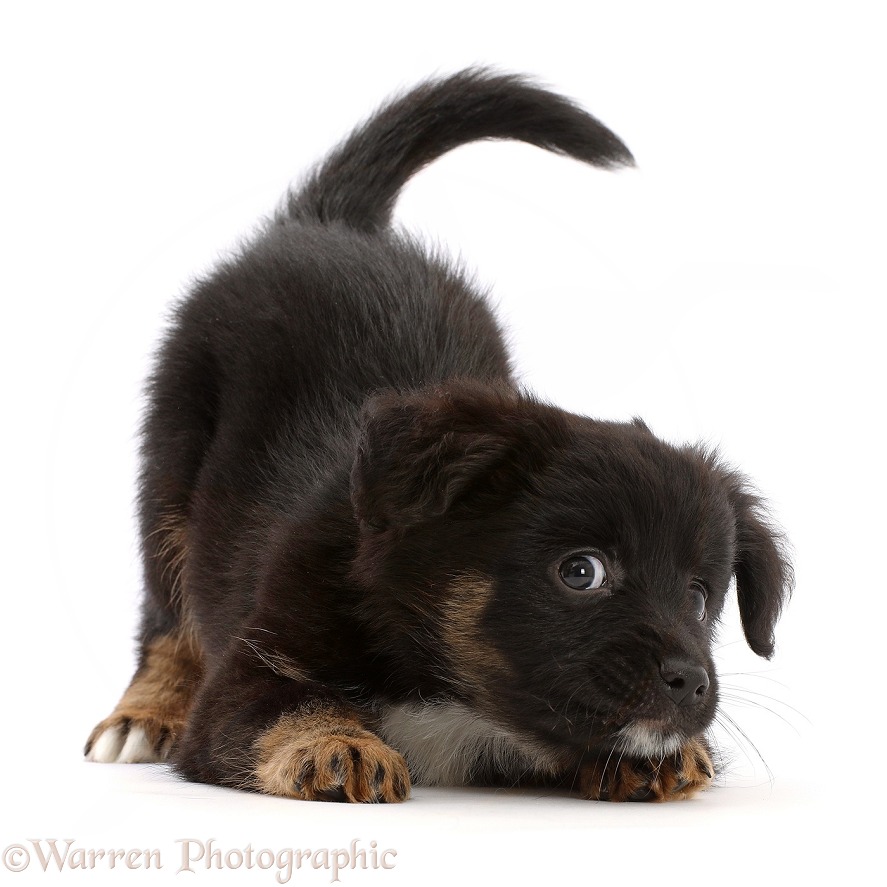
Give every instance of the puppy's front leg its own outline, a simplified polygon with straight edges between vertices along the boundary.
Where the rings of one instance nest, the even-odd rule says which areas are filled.
[[[353,802],[395,802],[407,799],[410,787],[409,771],[402,756],[367,729],[358,711],[330,690],[316,683],[283,676],[252,650],[235,648],[216,670],[200,694],[174,761],[178,770],[188,779],[306,800],[341,800]]]

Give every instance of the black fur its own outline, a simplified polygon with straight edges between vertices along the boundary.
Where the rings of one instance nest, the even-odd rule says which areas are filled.
[[[790,572],[777,538],[744,478],[698,447],[663,444],[639,421],[622,424],[575,416],[539,401],[516,386],[497,320],[462,271],[388,224],[398,191],[412,174],[456,145],[482,138],[516,138],[605,168],[632,163],[631,155],[615,135],[575,105],[518,77],[473,70],[425,84],[388,105],[333,152],[251,244],[196,285],[177,312],[151,377],[143,440],[140,509],[146,580],[142,644],[187,627],[195,632],[207,674],[172,759],[188,779],[256,788],[257,740],[285,714],[346,712],[372,730],[386,709],[401,702],[457,704],[508,732],[521,747],[558,762],[553,781],[571,783],[585,763],[613,753],[622,730],[640,721],[684,743],[702,735],[713,719],[718,693],[710,649],[714,626],[734,574],[747,641],[760,656],[773,654],[773,628],[790,585]],[[595,551],[607,566],[608,585],[596,591],[574,591],[561,582],[557,568],[570,554]],[[663,686],[666,659],[705,668],[711,684],[694,705],[676,705]],[[518,781],[521,774],[496,771],[495,760],[478,759],[470,771],[476,780]],[[706,616],[695,618],[693,582],[706,588]],[[173,541],[182,557],[171,564]]]

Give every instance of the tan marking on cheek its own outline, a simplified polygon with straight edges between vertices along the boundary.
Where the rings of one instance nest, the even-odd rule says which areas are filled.
[[[147,645],[142,664],[110,716],[96,726],[87,741],[86,750],[87,755],[101,734],[110,729],[120,730],[124,736],[137,729],[144,731],[146,747],[152,750],[155,760],[164,760],[172,744],[183,729],[197,689],[203,675],[202,653],[194,645],[191,633],[181,632],[158,637]]]
[[[264,793],[307,800],[344,800],[352,802],[399,802],[409,797],[410,781],[406,763],[401,755],[364,727],[356,716],[333,709],[318,708],[301,714],[285,714],[256,741],[255,786]]]
[[[492,681],[504,679],[510,674],[510,669],[504,656],[484,629],[482,623],[483,617],[492,598],[494,589],[491,579],[479,574],[470,574],[458,578],[448,588],[443,607],[441,634],[452,666],[459,677],[475,689],[489,687]]]

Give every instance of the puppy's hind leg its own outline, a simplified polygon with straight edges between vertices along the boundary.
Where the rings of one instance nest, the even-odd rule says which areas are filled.
[[[217,397],[215,364],[197,336],[170,339],[164,346],[148,388],[148,407],[142,431],[139,511],[144,579],[144,592],[137,672],[111,715],[96,726],[87,742],[85,752],[89,760],[105,762],[136,762],[166,760],[173,742],[181,735],[203,672],[203,659],[195,628],[189,614],[188,579],[191,551],[189,513],[197,479],[214,433]]]
[[[173,743],[182,732],[203,674],[202,656],[195,634],[190,628],[181,592],[187,550],[183,519],[168,518],[159,524],[146,545],[156,559],[154,579],[165,587],[164,601],[149,593],[146,597],[143,613],[139,665],[128,687],[112,713],[94,728],[85,746],[87,760],[106,763],[130,763],[166,761]]]
[[[99,723],[93,730],[86,744],[85,753],[88,760],[106,763],[127,763],[166,761],[173,743],[182,732],[202,675],[202,660],[186,633],[180,631],[154,638],[144,648],[141,663],[129,686],[110,716]]]

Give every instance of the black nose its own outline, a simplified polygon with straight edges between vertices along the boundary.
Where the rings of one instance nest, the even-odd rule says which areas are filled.
[[[664,682],[663,689],[667,694],[677,705],[684,706],[694,705],[702,702],[710,685],[709,676],[704,668],[676,658],[670,658],[663,661],[660,666],[660,673]]]

